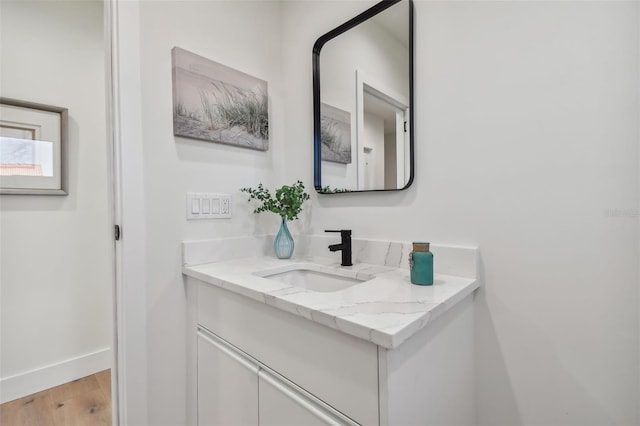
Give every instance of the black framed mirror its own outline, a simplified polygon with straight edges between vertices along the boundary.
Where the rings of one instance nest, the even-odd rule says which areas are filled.
[[[409,188],[414,178],[413,84],[413,0],[384,0],[317,39],[313,48],[314,167],[314,187],[322,194],[373,191],[394,191]]]

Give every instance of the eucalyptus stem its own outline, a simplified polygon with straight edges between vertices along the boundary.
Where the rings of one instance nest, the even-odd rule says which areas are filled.
[[[285,185],[275,190],[274,195],[260,183],[257,188],[241,188],[241,192],[249,193],[249,197],[248,201],[257,200],[261,204],[255,208],[254,213],[258,213],[266,211],[273,212],[290,221],[296,220],[302,209],[303,202],[310,198],[309,194],[305,192],[304,184],[299,180],[291,186]]]

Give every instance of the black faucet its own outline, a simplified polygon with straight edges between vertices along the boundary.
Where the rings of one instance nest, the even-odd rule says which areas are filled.
[[[329,245],[328,247],[331,252],[342,251],[342,261],[341,266],[352,266],[352,257],[351,234],[352,230],[325,230],[325,232],[339,232],[341,235],[341,243],[337,244]]]

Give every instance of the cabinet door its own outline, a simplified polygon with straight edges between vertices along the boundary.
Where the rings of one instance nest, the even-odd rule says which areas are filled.
[[[246,426],[258,425],[258,365],[220,342],[218,338],[204,330],[198,329],[198,369],[197,373],[198,385],[198,425]]]
[[[316,398],[289,382],[265,370],[261,369],[259,373],[259,412],[260,426],[298,426],[347,425],[351,426],[357,424],[329,407]]]

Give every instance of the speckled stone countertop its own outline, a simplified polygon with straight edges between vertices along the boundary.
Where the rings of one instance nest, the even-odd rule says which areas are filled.
[[[444,312],[475,291],[479,285],[476,278],[436,273],[433,286],[418,286],[410,283],[408,267],[381,265],[354,261],[354,266],[342,267],[337,259],[307,255],[284,260],[268,256],[256,256],[191,265],[184,261],[183,274],[285,311],[390,349],[397,347]],[[318,270],[353,278],[358,278],[373,274],[374,278],[334,292],[321,292],[311,291],[257,275],[258,274],[283,272],[310,264]],[[447,247],[443,251],[456,249]]]

